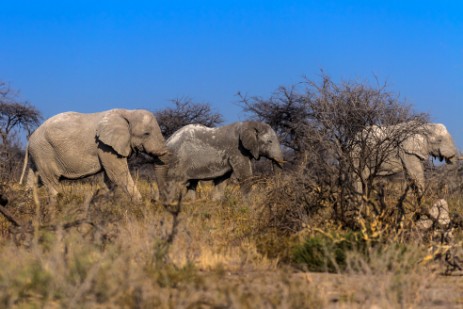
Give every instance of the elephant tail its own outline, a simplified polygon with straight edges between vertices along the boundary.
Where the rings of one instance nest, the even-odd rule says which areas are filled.
[[[26,147],[24,159],[23,166],[21,174],[19,181],[19,184],[22,185],[24,178],[28,162],[28,144]]]

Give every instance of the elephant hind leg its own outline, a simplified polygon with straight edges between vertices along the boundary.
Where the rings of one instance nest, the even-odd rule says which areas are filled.
[[[25,182],[25,186],[28,190],[32,190],[34,186],[38,187],[39,183],[39,177],[36,171],[31,168],[29,168],[26,172],[25,177],[26,181]]]
[[[30,169],[30,179],[28,175],[28,183],[29,183],[38,187],[39,181],[46,187],[49,194],[51,200],[56,200],[57,195],[61,192],[61,186],[59,180],[60,175],[58,167],[53,159],[51,159],[46,162],[42,162],[40,161],[35,164],[35,168]]]
[[[50,196],[54,198],[58,195],[60,186],[59,181],[56,180],[56,178],[50,177],[40,176],[40,173],[36,170],[32,168],[27,169],[26,180],[25,185],[28,190],[37,190],[40,185],[44,185],[46,188]]]
[[[40,174],[40,178],[42,182],[45,186],[46,187],[49,194],[50,201],[52,202],[56,201],[58,194],[62,191],[59,189],[61,189],[59,181],[56,177],[44,177]],[[35,177],[34,181],[34,185],[38,185],[38,177]]]

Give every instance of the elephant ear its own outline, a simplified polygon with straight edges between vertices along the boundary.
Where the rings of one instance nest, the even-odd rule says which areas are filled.
[[[257,136],[258,132],[256,128],[253,126],[249,124],[243,124],[241,130],[240,134],[240,138],[241,142],[244,147],[245,148],[250,151],[253,157],[257,160],[259,157],[259,146]]]
[[[404,152],[408,154],[417,156],[419,159],[423,160],[427,160],[429,156],[427,137],[422,134],[416,134],[406,139],[403,143],[403,148]]]
[[[96,133],[97,139],[106,145],[111,147],[115,152],[121,156],[125,157],[129,156],[131,151],[130,142],[130,130],[128,121],[124,117],[118,113],[114,112],[111,112],[106,115],[103,118],[98,124]]]

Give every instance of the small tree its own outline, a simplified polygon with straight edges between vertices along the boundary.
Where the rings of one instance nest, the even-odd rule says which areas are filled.
[[[2,139],[3,145],[7,145],[10,141],[13,132],[21,130],[26,131],[27,135],[30,135],[34,129],[38,126],[42,118],[41,113],[33,106],[26,102],[20,102],[18,98],[18,94],[11,89],[6,83],[0,81],[0,135]]]
[[[247,97],[238,93],[243,104],[244,111],[251,114],[253,119],[268,123],[278,134],[282,145],[296,153],[305,153],[309,144],[307,138],[314,129],[311,125],[310,119],[311,113],[309,106],[310,101],[304,94],[298,93],[295,86],[287,88],[282,86],[278,88],[271,97],[267,99],[260,97]]]
[[[210,127],[214,127],[223,122],[223,118],[221,114],[212,112],[210,104],[206,103],[195,103],[189,98],[185,98],[181,99],[175,99],[171,101],[175,106],[172,108],[167,108],[154,112],[161,129],[161,131],[166,139],[183,126],[194,123],[197,124],[201,124]]]
[[[42,118],[40,112],[33,106],[26,102],[21,102],[18,97],[18,93],[14,91],[4,82],[0,82],[0,135],[2,144],[0,149],[1,167],[2,174],[5,177],[11,177],[16,168],[21,162],[21,157],[20,144],[18,140],[18,134],[23,131],[25,131],[28,137],[39,124]]]

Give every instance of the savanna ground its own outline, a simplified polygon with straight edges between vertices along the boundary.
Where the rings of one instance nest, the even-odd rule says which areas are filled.
[[[355,230],[343,228],[332,219],[332,206],[328,201],[309,217],[285,206],[283,190],[291,197],[291,186],[285,186],[284,180],[262,179],[255,187],[251,198],[242,200],[237,186],[228,186],[224,202],[214,202],[209,199],[212,187],[202,183],[197,201],[182,203],[180,212],[165,209],[151,197],[155,196],[155,187],[147,181],[139,180],[138,185],[145,199],[142,204],[134,204],[123,195],[95,196],[96,187],[88,183],[67,185],[57,205],[47,205],[44,187],[35,194],[15,185],[4,187],[9,200],[7,209],[24,224],[22,231],[5,218],[0,218],[1,237],[0,274],[0,307],[9,308],[456,308],[463,307],[463,281],[457,270],[448,272],[452,257],[457,260],[461,234],[458,228],[453,231],[453,256],[447,254],[448,244],[440,241],[443,232],[438,230],[423,232],[415,227],[409,214],[396,229],[381,214],[360,221],[360,227]],[[463,198],[453,196],[448,199],[451,211],[461,210]],[[414,205],[413,197],[405,202]]]

